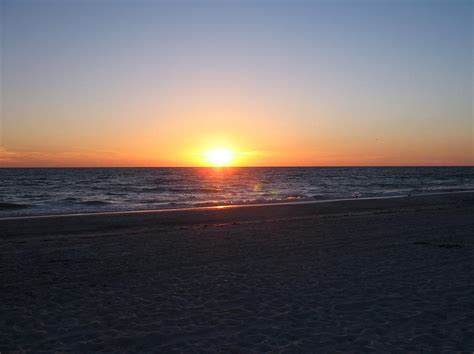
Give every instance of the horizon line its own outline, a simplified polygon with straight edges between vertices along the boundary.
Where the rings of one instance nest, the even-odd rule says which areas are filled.
[[[58,168],[67,169],[89,169],[112,168],[116,169],[121,168],[137,169],[140,168],[146,169],[147,168],[206,168],[219,169],[242,168],[375,168],[379,167],[381,168],[400,167],[400,168],[413,167],[474,167],[474,163],[469,165],[280,165],[246,166],[0,166],[0,169],[29,169],[33,168],[44,169],[54,169]]]

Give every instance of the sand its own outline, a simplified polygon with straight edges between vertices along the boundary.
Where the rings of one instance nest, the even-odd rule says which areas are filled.
[[[139,213],[0,220],[0,351],[71,351],[75,352],[160,351],[252,352],[401,351],[474,351],[474,309],[474,192],[447,195],[373,200],[357,200],[312,204]]]

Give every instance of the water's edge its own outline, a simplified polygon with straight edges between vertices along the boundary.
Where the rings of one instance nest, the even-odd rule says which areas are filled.
[[[436,193],[430,193],[411,195],[404,195],[380,197],[345,198],[307,201],[283,202],[268,203],[222,205],[199,207],[176,208],[154,209],[132,210],[93,212],[62,214],[34,215],[20,216],[0,217],[0,222],[6,220],[18,220],[41,219],[71,217],[98,216],[101,215],[117,215],[140,214],[152,214],[200,211],[225,209],[248,208],[275,206],[285,206],[311,204],[319,204],[339,202],[350,201],[360,201],[398,199],[415,197],[438,196],[458,194],[469,194],[474,193],[474,190],[466,190],[464,191],[460,191]]]

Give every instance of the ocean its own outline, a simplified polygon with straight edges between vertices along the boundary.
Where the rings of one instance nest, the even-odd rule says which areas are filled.
[[[161,209],[288,202],[302,202],[337,199],[398,196],[474,190],[474,167],[297,167],[237,168],[50,168],[0,169],[0,217],[44,215]]]

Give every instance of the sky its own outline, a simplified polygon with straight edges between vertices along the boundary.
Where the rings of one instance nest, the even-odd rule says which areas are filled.
[[[474,165],[473,128],[473,2],[469,0],[282,1],[277,0],[153,1],[96,0],[46,1],[0,0],[0,105],[0,166],[187,166],[206,165],[204,154],[210,149],[231,149],[235,157],[233,164],[244,166]]]

